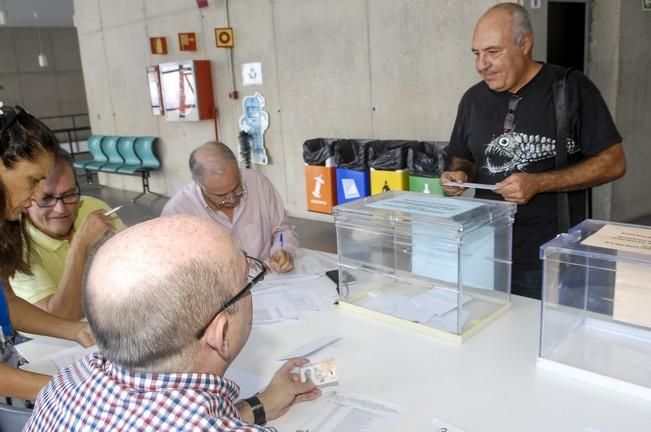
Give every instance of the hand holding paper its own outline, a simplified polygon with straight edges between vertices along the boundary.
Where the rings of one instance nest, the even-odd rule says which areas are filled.
[[[309,363],[308,359],[293,359],[285,363],[276,373],[272,379],[268,387],[262,392],[258,396],[265,409],[267,420],[272,420],[281,416],[287,412],[291,406],[298,402],[309,401],[315,399],[321,395],[321,391],[311,382],[301,382],[299,376],[291,372],[295,368],[299,368]]]

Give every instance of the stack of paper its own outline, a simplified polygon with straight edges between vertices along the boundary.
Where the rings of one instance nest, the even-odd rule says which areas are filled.
[[[452,332],[457,332],[457,292],[431,289],[415,296],[409,296],[393,293],[381,294],[370,292],[367,297],[358,303],[357,305],[382,313],[413,322],[422,323],[432,327]],[[461,311],[461,327],[465,324],[470,315],[469,311]],[[471,300],[470,296],[464,294],[461,304],[465,304]]]

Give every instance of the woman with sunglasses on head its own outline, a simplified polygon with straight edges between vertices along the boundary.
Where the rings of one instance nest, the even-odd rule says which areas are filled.
[[[25,231],[23,213],[29,208],[42,180],[46,178],[53,165],[54,155],[59,146],[55,136],[43,123],[19,107],[6,107],[0,101],[0,215],[0,285],[0,329],[0,396],[34,399],[42,387],[46,385],[50,377],[15,369],[18,357],[13,346],[14,330],[40,334],[74,340],[85,346],[92,345],[93,339],[86,323],[65,320],[42,311],[14,295],[8,280],[16,271],[29,272],[29,267],[24,250],[29,251],[29,240]]]

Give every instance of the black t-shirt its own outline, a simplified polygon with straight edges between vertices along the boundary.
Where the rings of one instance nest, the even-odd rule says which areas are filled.
[[[474,182],[494,184],[517,172],[544,172],[555,168],[556,123],[553,96],[553,83],[559,79],[564,69],[553,65],[544,64],[538,74],[517,93],[521,98],[514,112],[514,127],[509,133],[504,132],[505,119],[512,93],[492,91],[483,81],[470,88],[461,99],[448,150],[450,155],[474,162],[475,170]],[[567,144],[569,165],[588,157],[596,155],[608,147],[623,141],[599,91],[589,79],[579,71],[572,71],[568,77],[568,101],[570,117],[570,139]],[[519,205],[515,218],[513,258],[514,266],[540,267],[539,247],[557,234],[556,193],[537,194],[527,205]],[[585,218],[585,191],[569,193],[572,226]],[[500,195],[491,191],[477,190],[476,198],[502,199]]]

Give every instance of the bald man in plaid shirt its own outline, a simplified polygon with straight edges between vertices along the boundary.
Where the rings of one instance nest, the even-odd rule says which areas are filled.
[[[244,346],[251,330],[252,314],[251,287],[264,277],[266,269],[262,263],[239,250],[228,236],[209,221],[186,215],[159,218],[137,225],[119,233],[100,248],[89,269],[84,294],[87,317],[99,348],[99,353],[88,356],[59,372],[39,394],[34,413],[24,430],[32,431],[274,431],[264,425],[266,421],[281,417],[294,403],[315,399],[321,393],[311,382],[303,383],[291,370],[307,363],[307,359],[289,360],[274,376],[266,389],[250,399],[237,401],[239,390],[238,385],[222,376]]]

